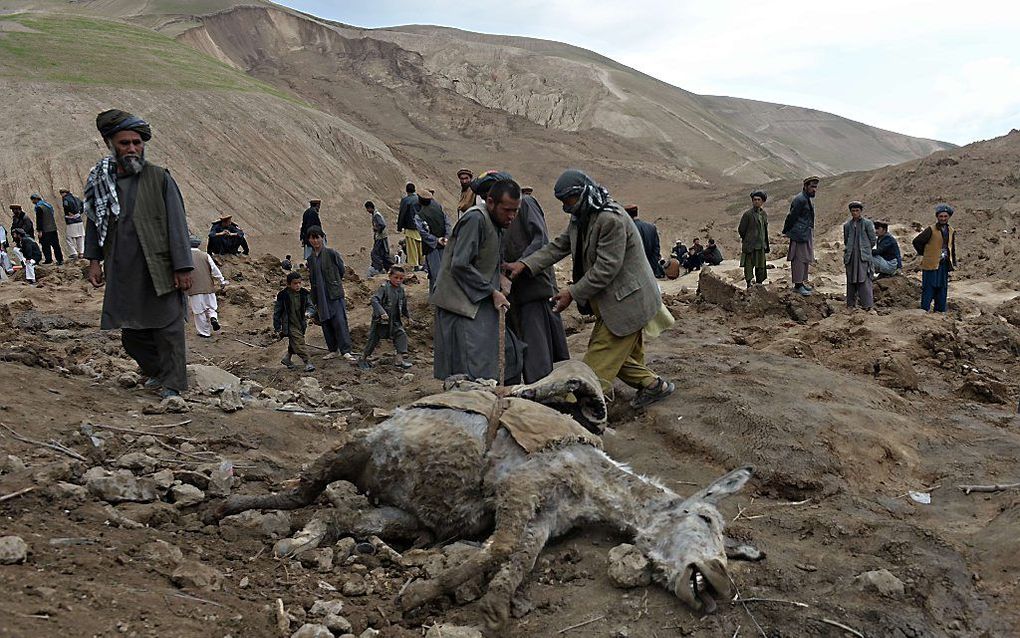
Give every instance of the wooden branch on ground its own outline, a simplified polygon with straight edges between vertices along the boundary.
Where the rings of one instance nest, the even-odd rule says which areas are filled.
[[[562,634],[569,631],[588,625],[601,620],[605,619],[605,615],[602,615],[562,629],[557,632],[557,634]]]
[[[247,346],[254,348],[264,348],[264,346],[259,346],[255,344],[239,339],[235,337],[227,337],[230,339]]]
[[[10,493],[0,497],[0,502],[4,502],[25,494],[35,490],[37,486],[32,486]]]
[[[808,608],[811,606],[801,602],[779,599],[754,597],[750,598],[737,597],[731,602],[736,603],[754,603],[758,602],[767,603],[779,603],[792,605],[803,608]]]
[[[973,492],[986,493],[990,493],[1020,488],[1020,482],[1013,483],[996,484],[984,485],[958,485],[959,490],[960,489],[967,495]]]
[[[283,406],[274,409],[277,411],[292,413],[326,414],[341,412],[346,412],[355,410],[351,407],[339,408],[311,408],[307,409],[301,408],[290,408]]]
[[[865,634],[846,625],[830,619],[824,618],[817,619],[817,621],[839,628],[859,638],[866,638]]]
[[[191,443],[196,443],[197,439],[182,436],[170,433],[151,432],[129,428],[99,424],[95,424],[93,427],[119,432],[143,435],[147,435],[157,437],[164,437],[175,440],[183,441]]]
[[[179,427],[191,424],[193,420],[189,419],[177,423],[167,424],[159,424],[147,425],[146,427],[157,429]]]
[[[0,423],[0,426],[9,432],[13,438],[24,443],[44,447],[53,450],[70,457],[88,463],[88,459],[74,451],[58,443],[48,443],[22,436],[5,424]]]
[[[177,454],[187,457],[196,459],[207,463],[212,461],[213,459],[184,451],[173,447],[168,444],[163,442],[158,437],[155,440],[157,444]],[[202,453],[211,455],[215,458],[219,458],[214,453],[206,451]]]

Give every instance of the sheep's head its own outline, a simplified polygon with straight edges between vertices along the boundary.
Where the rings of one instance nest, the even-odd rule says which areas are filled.
[[[727,570],[727,562],[723,535],[724,521],[716,506],[720,500],[739,491],[751,477],[753,468],[745,467],[733,471],[718,479],[706,488],[685,499],[677,499],[663,507],[646,530],[642,531],[635,540],[635,544],[648,558],[652,565],[655,579],[695,610],[711,613],[716,609],[716,599],[732,599],[732,585]]]

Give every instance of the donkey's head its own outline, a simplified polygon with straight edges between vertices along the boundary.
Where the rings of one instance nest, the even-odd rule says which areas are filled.
[[[716,506],[720,500],[739,491],[751,477],[753,468],[745,467],[730,472],[686,499],[677,498],[664,505],[656,512],[647,528],[638,533],[635,543],[652,563],[655,579],[693,609],[710,613],[716,609],[716,599],[732,598],[732,586],[728,573],[723,533],[724,521]]]

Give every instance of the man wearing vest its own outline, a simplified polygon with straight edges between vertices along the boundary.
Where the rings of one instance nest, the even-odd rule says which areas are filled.
[[[912,242],[917,253],[922,256],[922,291],[921,308],[926,311],[930,311],[933,300],[935,312],[946,312],[949,280],[949,274],[957,266],[955,240],[955,229],[949,225],[949,221],[955,210],[948,204],[943,203],[937,205],[935,209],[937,223],[918,234]]]
[[[122,345],[148,378],[146,387],[159,389],[163,398],[177,395],[187,387],[185,336],[185,294],[191,288],[193,264],[183,200],[177,185],[167,169],[145,162],[145,143],[151,139],[151,127],[141,118],[119,110],[108,110],[97,115],[96,126],[111,152],[94,167],[88,177],[84,199],[84,211],[87,219],[85,255],[90,261],[88,280],[96,287],[106,285],[100,327],[105,330],[122,329]]]
[[[505,376],[507,383],[512,383],[521,373],[523,362],[522,347],[511,331],[505,329],[505,351],[499,352],[499,312],[510,307],[505,292],[506,282],[500,271],[502,233],[513,221],[519,209],[521,194],[519,185],[508,174],[500,173],[488,191],[484,205],[476,205],[468,209],[453,228],[443,255],[437,284],[428,301],[436,307],[434,334],[434,377],[443,380],[455,375],[464,375],[471,379],[499,379],[499,359],[505,356]]]
[[[196,329],[199,336],[205,338],[211,337],[212,331],[219,331],[221,326],[218,321],[218,304],[214,280],[221,291],[228,283],[210,255],[199,249],[201,242],[199,237],[192,235],[190,241],[192,256],[195,268],[192,274],[192,285],[188,292],[189,304],[191,312],[194,317]]]
[[[63,257],[58,236],[54,208],[38,194],[33,194],[29,197],[33,204],[36,217],[36,227],[41,248],[45,258],[44,264],[52,263],[55,254],[57,266],[63,265]]]

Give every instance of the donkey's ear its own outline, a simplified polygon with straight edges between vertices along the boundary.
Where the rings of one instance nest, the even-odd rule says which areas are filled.
[[[716,480],[707,487],[691,496],[688,500],[702,500],[712,504],[716,504],[723,499],[740,491],[750,479],[753,473],[753,467],[746,466],[732,471]]]

